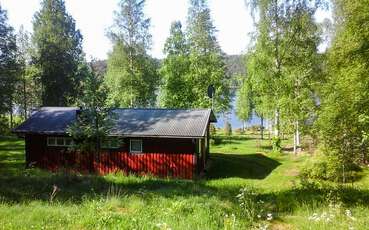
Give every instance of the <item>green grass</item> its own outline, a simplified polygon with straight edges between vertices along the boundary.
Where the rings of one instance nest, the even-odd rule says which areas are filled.
[[[229,139],[224,138],[221,144],[212,146],[210,166],[204,179],[193,181],[117,175],[109,175],[102,177],[90,175],[69,175],[61,173],[51,173],[36,169],[24,169],[24,141],[12,138],[0,138],[0,229],[243,229],[258,228],[262,225],[268,225],[268,229],[347,229],[351,226],[357,229],[367,229],[369,222],[367,215],[369,211],[369,171],[365,169],[363,178],[352,184],[341,186],[331,183],[316,183],[302,186],[297,174],[309,156],[304,154],[294,155],[290,153],[271,153],[268,140],[261,141],[254,135],[236,136]],[[263,216],[250,222],[245,215],[236,196],[241,188],[246,186],[256,191],[253,202],[264,201],[253,209]],[[50,197],[54,184],[60,189],[51,202]],[[274,216],[271,222],[265,219],[267,212]],[[346,209],[351,211],[353,219],[346,214]],[[316,220],[309,219],[312,215]]]

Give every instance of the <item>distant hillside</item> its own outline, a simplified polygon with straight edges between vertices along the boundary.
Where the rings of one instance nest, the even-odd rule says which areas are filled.
[[[232,78],[238,75],[245,75],[245,67],[243,55],[226,55],[225,61],[227,68],[227,73],[232,79],[232,86],[235,87],[237,86],[236,79]],[[107,65],[106,60],[100,60],[92,62],[92,66],[95,72],[99,74],[99,75],[103,75],[106,73]],[[161,59],[157,61],[161,62]]]
[[[239,75],[245,75],[245,69],[244,56],[242,55],[227,55],[225,60],[228,72],[227,72],[230,76]]]

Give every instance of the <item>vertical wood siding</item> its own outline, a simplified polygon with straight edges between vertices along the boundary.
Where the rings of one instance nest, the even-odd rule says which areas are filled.
[[[193,178],[194,165],[194,154],[169,154],[155,153],[133,154],[121,152],[111,152],[96,154],[71,152],[65,153],[58,151],[54,151],[52,152],[48,152],[42,156],[40,154],[34,163],[35,166],[53,171],[59,170],[63,168],[84,173],[88,173],[90,172],[102,175],[110,173],[114,173],[122,171],[126,173],[132,173],[142,175],[153,175],[163,177],[171,177],[191,179]]]
[[[162,151],[149,153],[135,154],[129,153],[124,149],[117,151],[107,151],[96,154],[88,153],[70,152],[63,148],[51,147],[46,147],[46,137],[34,137],[26,139],[26,144],[29,158],[29,162],[38,167],[54,171],[62,169],[66,169],[83,173],[96,173],[101,175],[118,172],[131,173],[142,175],[152,175],[162,177],[170,177],[190,179],[194,178],[195,162],[195,155],[191,152],[185,152],[179,153],[178,147],[170,153],[167,148],[164,153]],[[192,147],[186,147],[186,150],[191,150]],[[155,150],[160,150],[157,145]],[[152,140],[150,143],[153,144]]]

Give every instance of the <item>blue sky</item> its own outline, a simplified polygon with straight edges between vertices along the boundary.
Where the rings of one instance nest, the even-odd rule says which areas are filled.
[[[112,25],[113,17],[113,12],[117,7],[118,0],[65,0],[67,9],[76,21],[77,28],[80,29],[84,38],[83,43],[83,48],[88,58],[106,59],[108,53],[111,49],[112,45],[110,41],[106,36],[107,29]],[[245,51],[249,41],[249,33],[253,31],[253,25],[251,17],[244,3],[244,0],[209,0],[209,5],[214,23],[218,31],[217,36],[220,44],[224,52],[228,54],[239,54]],[[151,53],[154,57],[161,58],[163,57],[162,51],[165,40],[169,34],[169,28],[172,21],[179,20],[185,25],[188,6],[188,0],[146,0],[145,13],[150,18],[152,24],[151,31],[153,38],[153,45]],[[0,0],[1,6],[8,11],[9,22],[17,31],[22,24],[27,31],[32,31],[32,21],[34,13],[40,8],[40,0]],[[316,19],[321,22],[325,17],[329,17],[329,12],[319,12]]]

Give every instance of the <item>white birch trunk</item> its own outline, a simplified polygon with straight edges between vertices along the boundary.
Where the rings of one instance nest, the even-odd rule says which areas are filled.
[[[294,145],[293,149],[294,154],[298,154],[296,153],[299,152],[300,148],[300,138],[299,127],[299,123],[300,122],[296,121],[294,123]]]
[[[297,134],[296,130],[295,130],[293,138],[294,143],[293,146],[293,153],[296,154],[297,154],[297,135],[295,134]]]
[[[299,125],[299,121],[296,121],[296,144],[299,149],[300,147],[300,138]]]
[[[275,137],[279,137],[280,132],[279,128],[280,124],[280,116],[278,108],[275,112],[274,127],[274,135]]]

